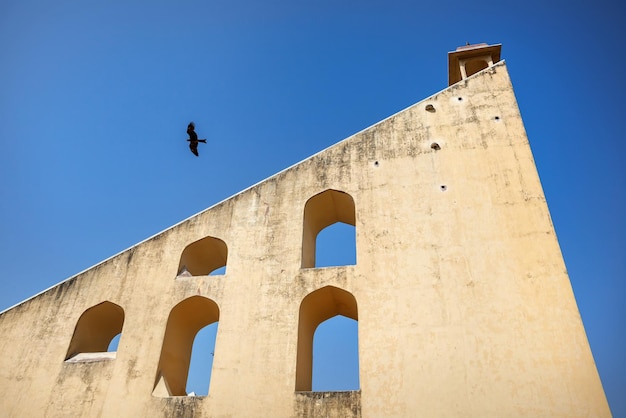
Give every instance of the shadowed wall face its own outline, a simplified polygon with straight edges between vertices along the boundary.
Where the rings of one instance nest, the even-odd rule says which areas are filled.
[[[313,338],[316,328],[324,321],[337,315],[341,315],[358,321],[358,313],[356,300],[351,293],[333,286],[327,286],[313,292],[304,298],[300,306],[298,332],[297,364],[296,373],[296,391],[311,391],[312,385],[312,368]]]

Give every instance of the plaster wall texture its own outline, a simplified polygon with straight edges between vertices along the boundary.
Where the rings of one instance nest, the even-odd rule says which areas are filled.
[[[261,416],[466,417],[608,417],[610,412],[585,334],[504,61],[500,62],[333,146],[0,314],[0,407],[3,416],[92,417],[182,416],[243,417]],[[360,391],[340,393],[296,392],[299,306],[307,294],[332,285],[353,295],[358,309]],[[153,397],[168,315],[179,302],[194,296],[208,297],[219,307],[219,324],[209,396],[203,397]],[[355,203],[357,265],[323,268],[302,268],[303,216],[307,199],[330,189],[348,193]],[[77,321],[86,310],[107,300],[124,308],[123,331],[115,359],[73,363],[64,362]],[[190,244],[208,236],[219,238],[229,247],[226,275],[176,278],[183,250]]]

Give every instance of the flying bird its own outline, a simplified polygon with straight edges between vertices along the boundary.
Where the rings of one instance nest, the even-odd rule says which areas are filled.
[[[192,121],[188,124],[187,131],[188,136],[189,134],[189,139],[186,141],[190,142],[189,147],[191,151],[194,155],[199,156],[197,148],[199,142],[206,143],[206,139],[198,139],[198,137],[195,131],[195,125]]]

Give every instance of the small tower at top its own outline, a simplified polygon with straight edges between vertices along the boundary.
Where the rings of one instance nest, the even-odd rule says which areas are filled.
[[[449,85],[454,84],[500,61],[501,44],[491,45],[484,43],[480,43],[459,47],[453,52],[448,52],[449,70]]]

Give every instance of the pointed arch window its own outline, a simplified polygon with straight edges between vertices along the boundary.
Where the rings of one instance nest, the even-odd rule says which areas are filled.
[[[300,306],[299,314],[296,369],[296,391],[311,391],[313,387],[313,342],[317,327],[323,322],[339,315],[358,322],[358,313],[356,300],[351,293],[333,286],[326,286],[311,293],[304,298]],[[358,358],[356,360],[357,365],[355,375],[350,378],[359,385]],[[357,343],[358,348],[358,336]]]
[[[206,326],[219,321],[219,309],[217,304],[210,299],[200,296],[194,296],[184,300],[175,306],[170,313],[167,323],[152,395],[160,397],[177,396],[187,396],[186,390],[192,350],[197,333]]]
[[[228,248],[223,240],[209,236],[194,242],[190,244],[183,250],[179,264],[177,277],[204,276],[212,274],[225,274],[228,254]]]
[[[302,252],[301,268],[308,268],[318,267],[318,236],[320,232],[330,226],[335,228],[335,224],[340,223],[342,227],[348,227],[348,230],[341,230],[342,242],[340,251],[349,253],[349,261],[330,265],[344,265],[354,263],[356,259],[356,232],[355,228],[356,220],[354,199],[348,194],[337,190],[329,189],[310,198],[306,203],[304,209]]]
[[[104,360],[115,358],[116,351],[109,351],[112,340],[121,334],[124,321],[124,310],[118,305],[109,301],[105,301],[86,310],[80,317],[77,323],[69,346],[66,355],[65,360],[69,362],[80,362]]]

